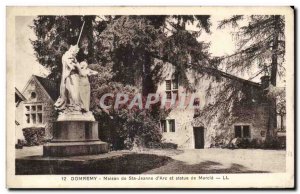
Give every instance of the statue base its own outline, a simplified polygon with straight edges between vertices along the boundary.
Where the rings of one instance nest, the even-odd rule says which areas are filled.
[[[92,113],[92,112],[88,111],[90,112],[83,112],[85,113],[78,111],[74,111],[70,112],[64,111],[66,112],[59,113],[57,121],[95,121],[95,119]]]
[[[43,156],[49,156],[56,157],[61,156],[92,155],[104,153],[108,152],[109,148],[108,144],[99,140],[98,135],[98,122],[94,121],[75,121],[68,120],[66,121],[57,121],[53,123],[53,139],[50,143],[43,145]]]
[[[50,143],[43,146],[43,156],[46,157],[59,157],[72,156],[91,155],[95,155],[105,153],[109,152],[108,151],[108,144],[99,140],[100,141],[80,142],[70,142]]]

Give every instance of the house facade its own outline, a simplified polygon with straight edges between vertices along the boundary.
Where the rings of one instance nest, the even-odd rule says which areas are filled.
[[[269,84],[269,77],[265,76],[261,78],[261,83],[257,83],[242,79],[217,70],[217,75],[211,76],[202,76],[187,72],[190,84],[194,86],[195,104],[197,104],[197,109],[192,109],[187,106],[184,108],[173,107],[169,114],[165,119],[161,121],[160,125],[163,137],[163,141],[177,144],[179,148],[194,149],[208,148],[221,142],[228,143],[235,138],[246,138],[250,140],[255,139],[259,141],[265,140],[268,128],[269,116],[269,104],[268,100],[265,96],[265,90]],[[157,93],[166,95],[167,100],[171,101],[176,95],[178,100],[178,96],[182,95],[191,96],[191,92],[188,92],[180,83],[180,78],[176,78],[172,77],[174,71],[171,64],[167,64],[168,68],[166,78],[158,87]],[[214,109],[213,114],[210,114],[206,107],[212,104],[216,104],[216,94],[225,87],[227,82],[235,82],[239,87],[238,92],[239,100],[230,102],[224,102]],[[230,106],[231,111],[225,117],[222,109],[226,106]],[[195,75],[199,78],[196,83]],[[210,90],[211,94],[209,96],[207,91]]]
[[[171,108],[169,115],[159,123],[163,137],[162,141],[177,144],[179,148],[186,149],[197,149],[208,148],[216,144],[221,141],[228,144],[234,137],[245,138],[250,140],[255,139],[261,141],[265,140],[267,134],[269,118],[269,104],[265,94],[265,90],[269,84],[269,77],[265,76],[261,78],[261,83],[257,83],[242,79],[220,71],[215,76],[200,76],[191,72],[187,72],[190,84],[194,86],[194,92],[187,91],[180,82],[180,78],[173,77],[174,69],[171,64],[166,64],[165,80],[158,85],[157,93],[166,96],[166,103],[168,107],[173,102],[179,102],[182,95],[186,95],[187,99],[192,95],[194,96],[193,105],[197,105],[196,109],[188,106]],[[18,139],[24,139],[22,129],[29,127],[45,127],[46,139],[52,139],[52,123],[56,120],[57,116],[53,105],[59,95],[59,86],[51,80],[33,75],[29,80],[22,92],[16,89],[15,95],[16,97],[16,143]],[[229,102],[231,107],[231,111],[226,117],[222,111],[223,104],[217,108],[213,107],[214,113],[209,115],[206,108],[211,104],[216,103],[216,93],[222,89],[228,81],[233,81],[239,84],[240,88],[234,92],[239,92],[240,100],[233,102]],[[278,117],[278,128],[282,129],[285,128],[285,118]],[[210,88],[215,88],[210,90],[211,94],[207,95]],[[196,82],[195,76],[198,78]]]
[[[16,101],[16,112],[15,116],[16,124],[16,143],[20,139],[24,139],[22,129],[29,127],[40,127],[45,128],[45,139],[52,139],[52,121],[55,121],[56,117],[56,113],[54,109],[53,105],[55,101],[58,97],[58,87],[56,83],[51,80],[37,76],[33,75],[32,76],[27,83],[24,88],[22,92],[18,92],[17,88],[15,95],[18,96],[22,95],[23,96],[22,100],[19,100],[18,103]]]

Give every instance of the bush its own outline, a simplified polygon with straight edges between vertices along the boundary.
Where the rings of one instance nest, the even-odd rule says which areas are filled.
[[[263,145],[263,148],[266,149],[285,149],[286,145],[285,146],[285,141],[282,141],[278,138],[271,138],[273,139],[266,140]]]
[[[22,129],[23,133],[24,136],[26,141],[26,145],[29,146],[40,145],[44,143],[45,139],[45,128],[41,127],[28,127],[30,128],[26,128]]]
[[[239,138],[234,138],[230,143],[226,145],[226,148],[239,149],[247,149],[251,148],[256,149],[285,149],[285,141],[281,139],[277,138],[275,138],[263,141],[257,139],[253,139]]]
[[[135,145],[135,147],[146,147],[152,143],[160,143],[162,135],[159,126],[159,121],[153,118],[151,114],[147,111],[143,112],[131,112],[124,110],[122,115],[120,112],[114,112],[110,114],[111,118],[107,115],[103,114],[96,114],[96,119],[99,120],[100,131],[99,135],[100,139],[107,142],[112,144],[112,150],[128,149],[132,149]]]
[[[239,139],[241,140],[237,143],[237,147],[240,148],[245,149],[246,148],[250,148],[251,147],[250,140],[248,139]]]
[[[263,142],[257,139],[253,139],[249,141],[251,142],[249,144],[250,148],[256,148],[254,149],[263,148]]]
[[[24,146],[28,143],[24,140],[20,139],[18,139],[18,143],[16,145],[15,143],[15,148],[18,149],[22,149],[23,147]]]
[[[137,105],[132,108],[128,108],[132,99],[139,91],[136,87],[115,82],[106,82],[110,79],[103,80],[100,75],[96,80],[92,80],[91,85],[93,89],[91,91],[91,109],[95,115],[95,119],[99,122],[99,136],[101,140],[112,144],[112,150],[131,149],[135,146],[138,147],[145,147],[152,142],[161,142],[161,131],[159,127],[160,120],[159,115],[161,111],[156,112],[158,105],[152,106],[148,109],[140,109]],[[127,94],[129,99],[127,103],[121,105],[117,108],[114,108],[116,97],[118,93]],[[111,93],[115,96],[111,98],[106,98],[105,104],[112,107],[104,110],[99,105],[99,100],[105,93]],[[142,99],[144,105],[145,98]]]
[[[147,147],[153,149],[177,149],[178,147],[178,145],[174,143],[158,143],[152,142],[150,143],[149,143]]]

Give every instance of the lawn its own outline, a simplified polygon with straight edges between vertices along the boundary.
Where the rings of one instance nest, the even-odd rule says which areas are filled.
[[[240,149],[233,150],[227,149],[212,149],[170,150],[148,149],[143,149],[131,151],[114,151],[106,154],[87,156],[79,156],[59,158],[48,158],[42,157],[42,146],[37,146],[33,147],[25,147],[20,150],[16,150],[16,155],[17,159],[16,168],[20,170],[20,174],[203,174],[226,173],[264,173],[285,172],[285,158],[286,152],[282,150]]]

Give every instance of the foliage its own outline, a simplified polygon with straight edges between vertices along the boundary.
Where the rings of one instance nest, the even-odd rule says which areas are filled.
[[[167,143],[161,142],[163,143],[151,143],[147,146],[148,148],[157,149],[177,149],[178,147],[178,145],[174,143]]]
[[[181,60],[186,61],[192,54],[192,59],[197,62],[201,61],[205,64],[209,55],[207,51],[208,45],[196,40],[201,35],[202,31],[209,32],[210,22],[209,23],[210,16],[206,15],[172,16],[168,16],[65,16],[39,16],[35,19],[32,28],[37,36],[37,40],[32,41],[36,56],[40,64],[48,68],[52,73],[48,76],[55,80],[59,80],[61,72],[61,56],[71,44],[75,44],[78,38],[81,26],[84,19],[85,23],[82,37],[79,43],[81,50],[79,54],[79,61],[85,60],[89,63],[100,64],[103,66],[110,64],[115,75],[113,76],[113,80],[125,84],[137,85],[141,83],[143,94],[155,91],[157,82],[162,79],[159,75],[164,64],[151,71],[151,65],[155,57],[165,61],[172,60],[171,62]],[[190,31],[184,26],[194,24],[198,27],[195,31]],[[178,63],[178,72],[185,68],[186,63]],[[198,69],[196,67],[190,66],[190,68]],[[152,77],[158,78],[154,81]],[[182,75],[185,81],[184,75]]]
[[[15,148],[18,149],[22,149],[23,147],[24,146],[28,143],[26,141],[22,139],[18,139],[18,141],[16,145],[15,143]]]
[[[233,149],[274,149],[276,150],[281,149],[285,149],[286,144],[285,142],[285,138],[283,139],[275,138],[263,140],[256,139],[240,138],[234,138],[228,143],[224,143],[226,142],[222,141],[222,144],[214,145],[214,147],[228,148]]]
[[[41,127],[28,127],[30,128],[26,128],[22,129],[24,137],[26,141],[26,145],[29,146],[40,145],[44,143],[45,139],[45,128]]]
[[[219,28],[223,28],[227,25],[231,24],[233,28],[238,28],[238,31],[234,35],[238,43],[237,42],[238,50],[233,54],[223,58],[228,64],[228,69],[233,69],[241,71],[251,70],[252,67],[258,65],[259,70],[255,76],[256,77],[263,74],[267,74],[271,75],[271,83],[276,87],[276,79],[277,75],[281,76],[285,74],[285,69],[283,66],[285,59],[285,36],[284,32],[285,28],[285,23],[284,16],[278,15],[258,15],[244,16],[238,15],[224,20],[219,23]]]
[[[238,29],[238,30],[234,35],[238,43],[237,42],[238,50],[233,54],[228,56],[224,56],[222,60],[228,64],[227,70],[234,70],[239,72],[252,71],[256,67],[258,67],[258,73],[257,71],[253,77],[249,78],[252,79],[260,75],[270,75],[270,85],[276,87],[277,83],[277,77],[285,75],[285,69],[283,65],[285,61],[285,23],[284,16],[278,15],[259,15],[243,16],[237,15],[239,16],[233,16],[220,22],[219,28],[222,28],[229,24]],[[277,126],[277,110],[276,97],[271,97],[269,94],[268,104],[269,102],[269,113],[270,115],[268,123],[267,138],[271,138],[275,135],[273,133]]]
[[[278,138],[269,139],[264,142],[264,145],[263,145],[265,149],[285,149],[286,147],[286,141],[285,136],[283,140],[282,140]]]
[[[207,50],[209,45],[197,40],[203,31],[209,34],[210,16],[206,15],[193,16],[195,15],[183,16],[165,15],[163,16],[50,16],[38,16],[34,21],[33,29],[37,37],[32,43],[38,62],[51,71],[50,78],[59,82],[61,74],[61,57],[71,44],[76,44],[83,21],[86,21],[79,44],[80,50],[77,58],[79,62],[85,60],[89,63],[91,68],[99,72],[98,76],[91,78],[91,107],[103,131],[102,135],[106,141],[112,143],[114,149],[129,148],[134,144],[145,145],[151,142],[159,142],[161,137],[159,126],[159,121],[169,111],[160,111],[157,104],[149,110],[141,110],[137,109],[131,110],[126,109],[127,104],[121,109],[114,109],[104,110],[99,107],[99,99],[106,93],[125,93],[132,95],[141,90],[144,96],[151,92],[156,92],[157,84],[163,79],[162,74],[164,63],[169,61],[175,64],[177,74],[181,73],[181,80],[185,85],[189,85],[185,73],[185,69],[194,69],[198,71],[201,66],[208,65],[209,54]],[[159,59],[164,62],[152,69],[153,59]],[[196,31],[187,30],[186,25],[196,24]],[[191,58],[197,65],[186,63]],[[107,103],[113,103],[115,99],[109,99]]]
[[[118,93],[126,94],[131,98],[139,91],[136,87],[128,85],[123,85],[122,83],[109,81],[113,74],[108,69],[110,68],[96,65],[92,67],[100,73],[96,76],[91,78],[91,109],[99,123],[100,129],[100,136],[102,140],[111,143],[113,149],[123,149],[125,148],[130,149],[134,146],[145,146],[151,142],[160,142],[161,138],[161,132],[158,125],[159,121],[158,117],[154,118],[152,113],[153,109],[140,109],[137,107],[133,107],[133,109],[128,109],[129,103],[131,100],[117,108],[114,108],[116,97]],[[110,108],[104,109],[100,106],[100,98],[107,93],[112,93],[114,97],[108,98],[104,103],[111,106]]]

